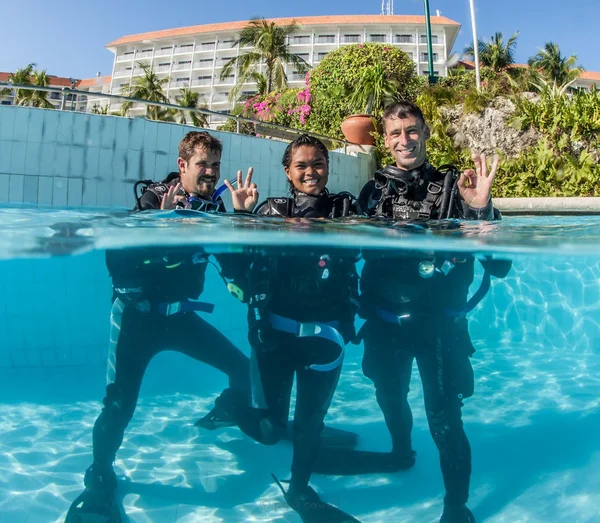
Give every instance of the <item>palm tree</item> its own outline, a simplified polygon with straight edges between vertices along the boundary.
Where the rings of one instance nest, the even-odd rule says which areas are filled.
[[[559,85],[564,85],[577,78],[583,70],[581,66],[576,66],[577,56],[573,55],[569,57],[563,56],[557,43],[551,42],[547,42],[544,47],[534,56],[529,59],[528,63],[530,67],[541,73],[541,75]]]
[[[289,25],[283,26],[276,25],[274,22],[263,19],[254,19],[243,29],[233,46],[250,47],[254,49],[233,58],[226,63],[221,73],[221,80],[231,75],[235,68],[238,73],[238,82],[231,95],[234,99],[244,83],[252,81],[253,75],[257,74],[261,64],[265,65],[266,93],[270,92],[275,89],[281,89],[287,86],[287,78],[284,68],[285,64],[292,64],[300,74],[307,71],[309,67],[306,61],[290,51],[288,42],[288,38],[300,29],[295,21]]]
[[[206,108],[206,103],[199,107],[199,93],[192,91],[190,87],[184,87],[180,89],[180,94],[176,99],[177,104],[183,107],[195,109],[198,108]],[[183,124],[187,124],[189,115],[192,125],[198,127],[207,127],[208,124],[207,115],[193,111],[182,111],[177,111],[179,118],[179,123]]]
[[[479,59],[482,65],[490,68],[496,72],[502,72],[510,66],[515,63],[514,55],[519,31],[512,35],[505,45],[503,33],[498,32],[487,42],[482,40],[478,40]],[[465,55],[474,58],[474,47],[470,46],[465,49]]]
[[[17,69],[14,73],[10,73],[8,81],[15,85],[31,85],[31,78],[32,78],[35,65],[34,63],[30,63],[25,67],[21,69]],[[32,95],[32,91],[20,89],[15,89],[14,105],[28,105],[28,101]],[[2,90],[1,95],[9,95],[11,91],[10,87]]]
[[[155,73],[150,65],[138,62],[137,64],[143,71],[143,75],[134,77],[130,84],[123,85],[120,92],[125,96],[142,100],[165,103],[170,103],[163,89],[164,85],[169,82],[169,77],[161,78]],[[146,117],[153,120],[163,120],[167,113],[158,106],[146,105]],[[128,101],[122,104],[121,111],[121,115],[126,115],[135,103]]]
[[[50,109],[54,109],[54,105],[50,103],[47,98],[48,96],[48,91],[30,91],[30,95],[28,100],[28,104],[35,107]],[[45,87],[48,87],[50,82],[45,70],[40,71],[35,71],[33,75],[33,85]]]

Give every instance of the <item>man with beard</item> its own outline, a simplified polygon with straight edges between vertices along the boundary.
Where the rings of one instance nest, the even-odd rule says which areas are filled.
[[[106,396],[103,401],[104,407],[93,428],[93,463],[86,471],[84,481],[86,489],[74,502],[66,517],[66,523],[117,523],[121,521],[120,510],[114,498],[117,482],[112,465],[123,440],[125,430],[134,413],[143,377],[149,363],[160,351],[175,350],[220,370],[229,377],[228,394],[249,399],[250,391],[249,359],[214,327],[197,315],[195,311],[212,312],[213,304],[198,301],[204,289],[206,267],[211,261],[202,246],[148,247],[107,251],[106,260],[113,286],[113,298]],[[215,189],[220,176],[221,142],[206,132],[189,132],[179,144],[178,173],[171,173],[164,182],[148,183],[141,197],[137,198],[136,210],[185,208],[213,212],[226,212],[223,203]],[[237,190],[227,181],[235,209],[251,212],[257,203],[258,192],[250,170],[244,184],[239,171]]]

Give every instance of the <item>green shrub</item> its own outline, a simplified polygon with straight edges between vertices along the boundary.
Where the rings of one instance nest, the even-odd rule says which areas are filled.
[[[414,62],[402,51],[386,44],[368,43],[346,46],[328,54],[310,74],[309,87],[313,99],[311,115],[307,120],[307,128],[312,131],[333,137],[343,138],[340,127],[343,120],[354,112],[350,101],[351,95],[359,84],[364,70],[380,64],[385,71],[388,79],[398,87],[398,98],[415,99],[423,83],[416,75]],[[381,114],[374,114],[377,118]]]

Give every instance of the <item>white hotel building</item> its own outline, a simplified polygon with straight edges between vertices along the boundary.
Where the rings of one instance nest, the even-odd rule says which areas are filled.
[[[151,64],[157,75],[171,79],[164,87],[170,99],[174,101],[182,87],[189,86],[200,94],[200,101],[213,111],[226,113],[233,107],[227,96],[236,83],[236,73],[221,80],[220,73],[225,63],[245,50],[234,45],[240,31],[249,21],[240,21],[170,29],[122,37],[105,46],[115,55],[111,77],[103,77],[101,89],[120,95],[122,86],[143,72],[137,63]],[[419,74],[428,74],[428,61],[425,16],[384,15],[343,15],[339,16],[319,16],[273,19],[277,24],[286,25],[295,20],[300,26],[299,30],[289,41],[292,51],[312,66],[317,65],[328,53],[345,45],[369,42],[387,43],[404,51],[414,60]],[[446,76],[446,61],[458,35],[460,24],[442,16],[431,17],[434,67],[437,75]],[[298,87],[304,85],[304,75],[287,66],[286,71],[290,87]],[[255,85],[250,83],[243,87],[244,94],[255,93]],[[90,96],[88,100],[88,110],[99,101]],[[120,104],[112,103],[110,111],[118,110]]]

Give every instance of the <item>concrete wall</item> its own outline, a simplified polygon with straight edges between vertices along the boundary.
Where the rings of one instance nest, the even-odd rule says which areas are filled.
[[[141,179],[161,180],[171,171],[176,171],[177,149],[179,142],[186,133],[197,128],[182,125],[151,121],[141,118],[129,118],[10,106],[0,106],[0,203],[25,203],[47,205],[55,207],[106,207],[129,208],[133,206],[133,183]],[[240,168],[245,173],[250,166],[254,167],[261,197],[285,195],[287,191],[286,179],[281,166],[281,157],[286,146],[283,142],[229,133],[210,131],[223,142],[222,177],[231,179]],[[353,156],[331,153],[329,188],[333,191],[347,190],[356,194],[371,175],[369,157],[364,155]]]

